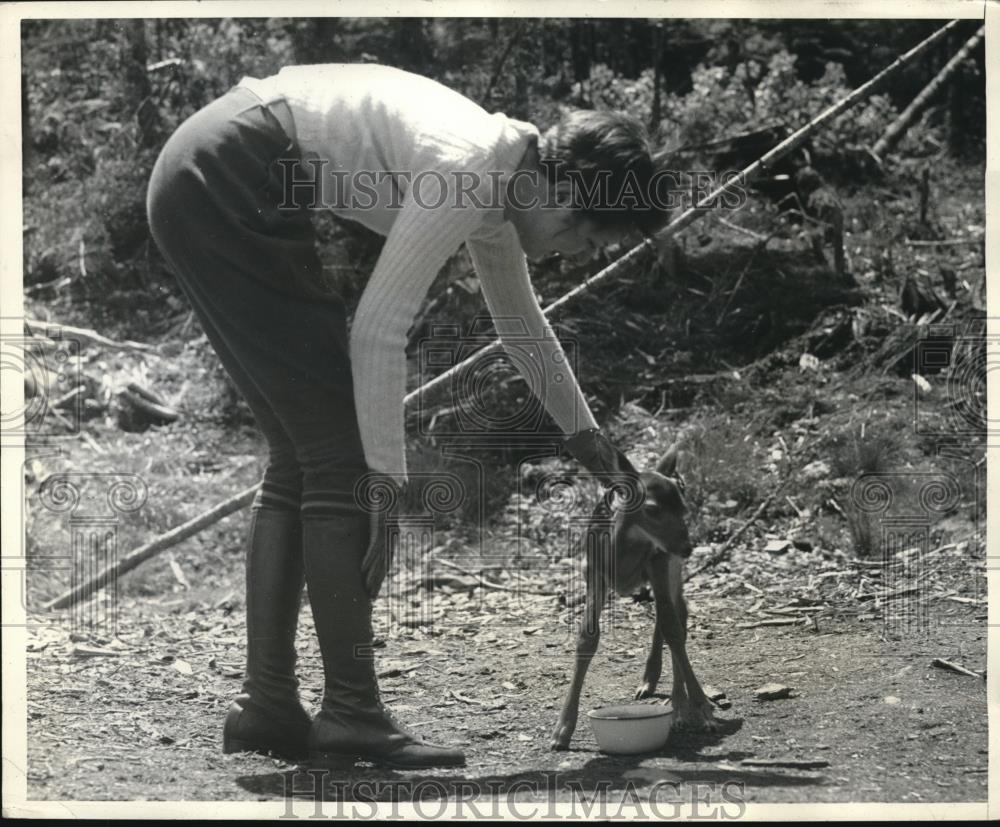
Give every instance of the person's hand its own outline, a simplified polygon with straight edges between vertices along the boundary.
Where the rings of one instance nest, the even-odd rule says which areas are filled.
[[[390,531],[395,522],[403,489],[394,479],[384,474],[372,473],[363,478],[360,485],[360,499],[363,507],[370,515],[368,544],[362,562],[362,574],[369,599],[374,601],[379,593],[395,553],[397,543],[390,535]]]
[[[606,487],[619,483],[631,484],[638,481],[639,473],[624,454],[608,440],[607,436],[599,429],[588,429],[572,435],[564,440],[565,447],[583,467],[599,479]]]

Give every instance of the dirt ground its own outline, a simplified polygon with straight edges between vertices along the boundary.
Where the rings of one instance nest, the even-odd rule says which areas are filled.
[[[939,554],[939,579],[917,612],[898,612],[851,596],[870,591],[880,569],[853,567],[822,553],[753,559],[755,577],[745,579],[748,551],[687,584],[692,619],[689,650],[701,682],[725,693],[732,708],[716,711],[722,725],[717,735],[674,734],[659,753],[623,758],[601,754],[583,716],[569,752],[552,753],[547,745],[571,671],[572,625],[580,610],[562,608],[554,596],[440,587],[409,598],[442,619],[423,626],[403,626],[383,609],[375,614],[382,641],[377,664],[387,702],[401,720],[433,739],[462,745],[469,761],[464,769],[412,773],[358,766],[353,774],[326,773],[325,801],[351,797],[350,782],[370,781],[365,794],[380,800],[406,800],[421,780],[460,797],[472,784],[525,801],[589,799],[602,790],[610,803],[654,794],[658,801],[687,800],[694,790],[728,785],[734,802],[964,802],[985,800],[987,779],[986,681],[933,666],[935,657],[978,671],[985,667],[986,626],[984,593],[962,571],[976,566],[976,543]],[[121,606],[119,644],[87,657],[63,629],[38,627],[29,648],[29,798],[91,800],[275,800],[276,815],[287,795],[309,798],[316,777],[274,758],[220,753],[221,726],[228,703],[240,689],[242,661],[238,555],[233,551],[231,577],[157,598],[129,599]],[[618,600],[605,618],[604,638],[585,685],[581,710],[629,701],[641,673],[651,628],[651,604]],[[321,685],[317,648],[306,611],[299,643],[304,700],[316,705]],[[754,625],[782,618],[782,606],[814,608],[811,620],[783,626]],[[770,682],[791,687],[789,698],[757,701],[753,690]],[[928,629],[893,632],[892,617],[929,616]],[[810,768],[751,766],[748,760],[823,762]],[[524,592],[543,582],[531,571],[523,571]]]

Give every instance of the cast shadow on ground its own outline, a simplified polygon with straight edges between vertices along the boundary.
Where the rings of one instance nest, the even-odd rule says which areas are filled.
[[[827,780],[821,775],[759,770],[728,765],[715,767],[705,765],[738,761],[750,754],[738,752],[702,754],[702,750],[718,744],[742,727],[742,719],[719,720],[719,731],[712,733],[677,732],[661,752],[631,756],[596,755],[580,768],[563,770],[531,770],[506,774],[467,775],[462,768],[448,773],[429,774],[358,765],[351,770],[302,765],[285,771],[239,776],[235,782],[246,791],[263,798],[284,799],[290,796],[300,801],[345,802],[469,800],[477,795],[494,796],[535,795],[547,799],[568,800],[573,794],[590,796],[637,789],[662,783],[674,785],[735,783],[750,787],[794,787],[825,784]],[[669,766],[643,764],[657,758],[671,759]],[[564,753],[552,753],[552,764],[557,764]]]

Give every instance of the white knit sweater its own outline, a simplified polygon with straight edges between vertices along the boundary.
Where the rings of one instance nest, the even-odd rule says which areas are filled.
[[[489,310],[508,352],[517,338],[517,366],[526,355],[536,367],[520,372],[564,434],[597,426],[558,341],[538,305],[514,226],[503,218],[503,180],[513,172],[537,130],[530,124],[487,112],[463,96],[434,81],[390,67],[367,64],[328,64],[287,67],[267,79],[245,78],[240,82],[268,103],[286,102],[306,170],[320,169],[323,183],[312,191],[300,188],[297,195],[316,193],[320,205],[386,236],[384,247],[362,295],[350,334],[350,354],[360,433],[368,466],[403,483],[407,480],[404,431],[407,333],[436,274],[463,242],[467,245]]]

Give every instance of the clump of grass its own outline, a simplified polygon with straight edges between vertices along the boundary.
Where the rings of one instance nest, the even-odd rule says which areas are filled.
[[[875,427],[863,422],[860,426],[834,436],[827,442],[828,454],[832,470],[837,477],[853,477],[863,474],[881,473],[889,469],[899,456],[902,448],[898,434],[883,427]]]
[[[758,502],[761,498],[763,470],[756,449],[756,443],[740,424],[728,416],[704,416],[690,423],[682,433],[680,442],[684,452],[681,469],[686,485],[685,497],[689,508],[691,528],[694,536],[705,536],[705,531],[715,519],[711,506],[716,502],[734,501],[737,506],[728,513],[733,514]]]
[[[869,513],[849,504],[845,511],[848,529],[855,555],[860,558],[868,558],[881,547],[881,521],[877,515]]]

